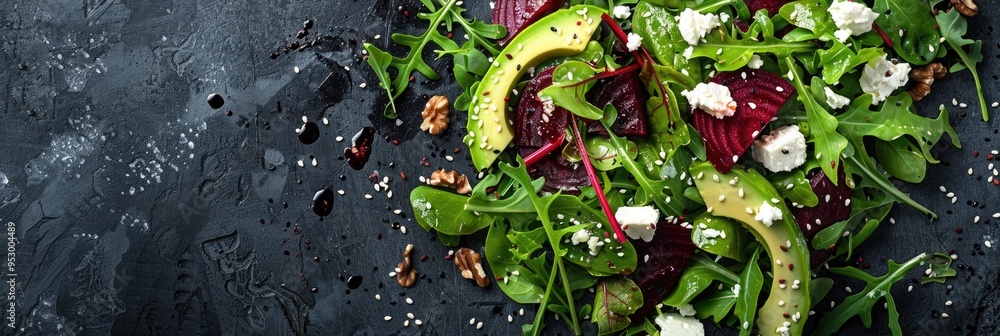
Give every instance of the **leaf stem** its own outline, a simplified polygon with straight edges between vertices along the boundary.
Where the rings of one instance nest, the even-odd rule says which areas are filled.
[[[560,136],[553,141],[546,144],[530,154],[524,158],[524,163],[526,166],[530,166],[549,154],[563,144],[565,140],[565,131]]]
[[[570,313],[572,323],[570,324],[573,330],[575,335],[580,335],[581,333],[573,296],[572,295],[572,291],[562,258],[556,258],[555,262],[562,279],[562,282],[566,298],[568,302],[567,306]]]
[[[983,121],[988,121],[989,116],[985,99],[982,90],[982,86],[977,68],[976,67],[976,62],[972,61],[968,55],[961,46],[958,46],[950,40],[946,39],[946,41],[949,46],[958,55],[960,59],[966,66],[970,72],[971,72],[978,91],[978,98],[981,109]]]
[[[575,140],[583,162],[588,174],[591,183],[595,190],[603,211],[608,219],[610,224],[614,231],[617,239],[620,243],[625,243],[626,239],[613,213],[601,186],[600,182],[584,145],[579,129],[575,115],[571,115],[571,126],[574,133]]]
[[[558,270],[559,263],[554,263],[550,273],[545,292],[540,303],[539,308],[536,312],[533,322],[533,326],[531,335],[535,336],[540,335],[541,328],[538,328],[541,324],[547,309],[546,307],[548,303],[552,289],[555,283],[555,277]],[[561,260],[560,256],[554,254],[553,259],[557,261]]]

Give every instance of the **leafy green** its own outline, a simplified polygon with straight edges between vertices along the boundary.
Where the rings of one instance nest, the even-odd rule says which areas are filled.
[[[903,0],[875,0],[871,10],[879,14],[875,22],[883,30],[893,43],[892,47],[903,59],[912,64],[921,65],[929,63],[936,57],[941,35],[934,23],[930,8],[923,1]]]
[[[569,61],[557,67],[553,72],[552,77],[553,85],[539,91],[537,96],[542,99],[549,98],[557,105],[582,118],[593,120],[601,119],[604,111],[586,100],[586,93],[597,82],[590,79],[600,72],[584,62],[578,61]]]
[[[763,286],[764,280],[758,261],[761,252],[763,248],[758,245],[750,258],[744,271],[740,274],[739,287],[736,300],[735,313],[739,318],[741,322],[740,335],[743,336],[751,335],[752,329],[750,326],[753,322],[757,308],[758,299]]]
[[[644,1],[637,4],[633,12],[632,31],[642,37],[643,44],[660,63],[671,67],[685,73],[696,81],[700,81],[701,73],[701,68],[697,62],[689,59],[681,54],[689,45],[682,37],[674,15],[665,8]]]
[[[805,86],[802,79],[804,74],[800,70],[793,57],[785,57],[786,64],[793,77],[792,81],[798,93],[798,99],[804,106],[809,124],[809,138],[815,147],[815,159],[820,163],[820,167],[833,184],[838,184],[838,170],[837,166],[843,150],[847,147],[848,141],[844,136],[837,132],[838,120],[833,116],[809,94],[810,90]],[[821,80],[817,77],[812,77],[812,85],[823,85]]]
[[[884,169],[891,175],[901,180],[912,183],[920,183],[925,177],[926,173],[927,161],[922,152],[916,149],[912,141],[906,137],[902,137],[889,141],[876,141],[874,148],[876,157]]]
[[[951,266],[953,259],[948,255],[941,253],[934,253],[930,258],[927,262],[928,262],[931,273],[926,276],[921,278],[921,284],[933,283],[945,283],[947,278],[954,277],[958,273]]]
[[[737,295],[732,286],[725,285],[720,287],[722,289],[710,288],[697,298],[699,299],[692,303],[696,311],[695,316],[699,319],[706,319],[711,316],[716,323],[720,322],[729,315],[736,303],[737,299]]]
[[[848,219],[832,224],[816,233],[811,241],[812,248],[818,250],[824,250],[837,243],[843,237],[843,233],[852,230],[872,212],[882,207],[890,206],[893,200],[883,196],[872,200],[853,198],[851,200],[851,214]]]
[[[702,253],[695,253],[691,261],[680,277],[673,291],[663,300],[663,304],[668,306],[677,307],[690,303],[701,293],[711,285],[715,281],[732,286],[738,282],[738,276],[734,273],[706,256]]]
[[[453,74],[456,81],[462,88],[462,93],[459,97],[455,99],[454,106],[456,110],[463,111],[467,111],[471,103],[471,99],[480,80],[485,74],[490,66],[487,56],[480,51],[474,48],[471,41],[467,41],[462,47],[452,54],[454,63],[453,70]]]
[[[850,277],[865,282],[866,286],[863,290],[846,298],[843,302],[821,318],[815,329],[816,334],[822,336],[830,335],[837,331],[841,326],[853,317],[858,316],[866,328],[870,328],[872,321],[871,315],[876,303],[884,297],[886,299],[889,312],[889,322],[892,335],[897,336],[902,334],[898,321],[899,315],[891,296],[890,289],[893,284],[903,279],[908,272],[915,267],[933,258],[924,253],[900,265],[891,260],[888,261],[888,270],[885,275],[877,278],[867,274],[856,268],[852,267],[830,268],[832,273]]]
[[[788,22],[798,27],[809,30],[813,33],[810,37],[818,39],[832,40],[833,33],[837,28],[831,18],[827,9],[829,6],[825,2],[815,1],[800,0],[785,4],[780,8],[778,14]]]
[[[754,54],[770,54],[780,57],[788,56],[794,53],[808,53],[815,52],[817,48],[814,42],[786,42],[774,37],[774,24],[764,11],[758,11],[755,15],[749,30],[753,32],[760,32],[763,37],[756,39],[749,38],[743,39],[738,39],[721,29],[717,32],[712,32],[704,38],[708,41],[691,48],[691,57],[706,57],[716,61],[715,68],[720,71],[734,71],[746,66]],[[750,36],[755,36],[751,32]]]
[[[693,227],[691,237],[694,244],[699,248],[707,252],[739,261],[746,261],[747,256],[745,252],[746,247],[754,240],[739,222],[725,217],[714,216],[706,212],[693,219],[692,223]]]
[[[643,302],[643,294],[632,280],[623,276],[616,276],[603,279],[597,284],[597,293],[594,300],[594,313],[593,320],[598,326],[599,333],[603,335],[610,334],[624,329],[632,322],[628,316],[641,306]]]
[[[950,49],[954,51],[959,58],[964,67],[969,69],[972,74],[976,87],[983,120],[988,121],[989,117],[977,66],[982,61],[983,57],[981,52],[982,48],[982,41],[968,39],[964,37],[966,34],[968,25],[965,17],[959,14],[957,10],[951,10],[951,11],[939,13],[935,18],[941,33]],[[961,71],[961,67],[952,67],[951,72]],[[968,52],[964,48],[971,45]]]
[[[781,172],[770,175],[768,179],[779,195],[792,202],[808,207],[816,206],[819,201],[817,196],[812,189],[810,181],[805,178],[805,170],[795,170],[791,172]],[[787,187],[791,185],[791,190]]]
[[[837,117],[839,121],[837,130],[849,139],[858,140],[866,136],[872,136],[885,141],[892,141],[904,136],[908,136],[915,140],[925,159],[931,163],[939,162],[931,155],[931,149],[940,139],[942,135],[947,134],[956,148],[961,148],[961,143],[956,132],[949,123],[947,110],[942,109],[936,119],[925,118],[916,114],[912,99],[906,92],[889,97],[882,105],[879,112],[870,111],[872,96],[867,94],[856,99],[850,106],[848,111]],[[861,151],[864,147],[855,149]]]
[[[862,49],[856,53],[847,46],[837,40],[833,40],[830,48],[817,51],[817,55],[822,69],[822,77],[825,83],[831,85],[838,82],[844,74],[858,66],[867,63],[873,59],[880,58],[883,53],[879,48],[866,48]]]
[[[394,102],[410,84],[409,76],[415,71],[432,80],[438,80],[441,76],[427,64],[422,55],[425,47],[432,42],[448,52],[460,49],[455,42],[440,33],[439,28],[442,24],[450,31],[455,22],[469,34],[470,47],[463,50],[475,50],[476,46],[486,48],[493,56],[499,53],[498,47],[489,40],[506,36],[506,31],[502,26],[489,24],[474,20],[470,22],[461,15],[466,10],[459,5],[457,0],[436,0],[441,7],[435,6],[435,0],[420,0],[429,12],[417,14],[418,18],[430,22],[427,29],[421,35],[411,35],[396,33],[391,35],[392,41],[410,50],[405,57],[396,57],[369,43],[362,45],[369,56],[368,62],[375,72],[380,82],[379,86],[387,92],[390,101],[383,112],[387,118],[396,118],[397,110]],[[390,67],[397,71],[395,77],[389,74]]]

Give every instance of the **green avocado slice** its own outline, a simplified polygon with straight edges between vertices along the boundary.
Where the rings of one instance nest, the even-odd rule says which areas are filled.
[[[513,128],[508,113],[508,102],[512,89],[521,76],[530,68],[544,60],[555,57],[575,55],[583,51],[601,22],[601,15],[607,13],[602,8],[588,5],[579,5],[557,11],[535,22],[512,39],[493,63],[479,84],[471,102],[467,127],[468,133],[464,139],[465,144],[469,147],[473,163],[477,170],[483,170],[491,166],[500,152],[504,150],[513,139]]]
[[[808,293],[810,274],[808,244],[795,220],[770,182],[754,170],[745,170],[737,164],[729,174],[720,174],[709,162],[696,162],[691,165],[690,173],[711,214],[738,220],[763,244],[771,260],[773,278],[769,296],[758,312],[757,324],[760,335],[801,335],[810,306],[810,297]],[[770,225],[756,218],[766,202],[770,210],[780,211],[782,219],[773,218]]]

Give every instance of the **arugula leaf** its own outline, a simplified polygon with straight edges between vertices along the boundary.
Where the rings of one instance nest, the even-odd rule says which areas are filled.
[[[769,175],[768,179],[780,196],[792,202],[808,207],[812,207],[817,205],[819,200],[812,188],[810,181],[804,177],[806,169],[799,169],[789,172],[781,172]],[[793,185],[791,189],[788,188],[789,185]]]
[[[797,91],[798,99],[804,106],[809,124],[809,138],[814,145],[815,159],[820,162],[819,166],[835,186],[838,182],[838,170],[836,166],[840,160],[841,154],[848,144],[847,138],[837,132],[838,120],[834,117],[821,105],[817,102],[803,82],[803,75],[793,57],[787,56],[785,60]],[[823,85],[821,80],[817,77],[812,77],[811,86]]]
[[[594,313],[593,320],[598,326],[599,333],[604,336],[624,329],[632,322],[628,316],[641,306],[643,302],[643,295],[634,282],[625,276],[616,276],[603,279],[597,284],[597,293],[594,299]]]
[[[817,55],[822,69],[822,78],[825,83],[831,85],[838,82],[844,74],[860,65],[865,64],[873,59],[880,58],[883,53],[880,48],[873,47],[861,49],[856,53],[838,40],[833,40],[830,48],[817,51]]]
[[[860,154],[856,155],[848,155],[844,162],[846,171],[863,176],[862,182],[857,187],[862,187],[873,188],[884,192],[895,201],[903,203],[915,208],[925,214],[932,216],[932,218],[937,218],[935,213],[913,200],[907,195],[901,191],[882,174],[875,166],[870,157],[866,154]],[[863,146],[860,141],[851,139],[851,148],[852,152],[854,147]]]
[[[453,74],[456,81],[462,88],[462,94],[455,101],[453,105],[457,111],[467,111],[470,106],[472,97],[480,80],[485,74],[491,65],[488,60],[487,56],[480,51],[474,48],[471,41],[467,41],[460,49],[456,49],[453,54]]]
[[[909,0],[875,0],[871,10],[880,14],[876,19],[875,23],[884,30],[893,43],[892,48],[907,62],[917,65],[923,65],[929,63],[936,58],[937,51],[940,46],[940,32],[936,29],[930,8],[924,2]],[[900,37],[899,31],[905,32]]]
[[[834,40],[833,33],[837,28],[831,18],[827,8],[829,7],[828,3],[817,1],[800,0],[784,4],[779,10],[778,14],[789,23],[796,26],[813,32],[812,38],[827,40]]]
[[[735,287],[731,286],[722,286],[722,289],[711,288],[701,295],[698,300],[692,303],[696,311],[695,316],[699,319],[706,319],[711,316],[716,323],[720,322],[726,317],[736,304],[737,298]]]
[[[586,63],[579,61],[569,61],[557,67],[552,74],[553,85],[539,91],[537,96],[543,99],[550,98],[555,104],[568,110],[579,117],[591,120],[602,119],[603,111],[586,100],[586,93],[597,82],[590,79],[600,72]]]
[[[907,135],[915,140],[927,161],[931,163],[939,162],[931,155],[931,150],[944,134],[948,134],[955,148],[961,148],[961,143],[957,133],[949,123],[947,109],[942,109],[936,119],[925,118],[916,114],[912,99],[905,92],[889,97],[881,106],[880,112],[869,111],[872,99],[871,95],[866,94],[856,99],[845,113],[837,117],[839,122],[837,130],[846,137],[860,143],[863,136],[872,136],[885,141],[891,141]],[[864,154],[864,147],[858,147],[859,154]]]
[[[882,207],[891,206],[893,200],[888,198],[883,196],[869,200],[865,199],[851,198],[851,216],[846,220],[835,223],[819,231],[811,240],[811,245],[814,250],[824,250],[835,244],[843,237],[843,233],[852,230],[871,213]]]
[[[533,259],[524,257],[524,253],[515,254],[516,248],[512,248],[513,244],[508,237],[506,226],[498,221],[491,225],[487,236],[484,253],[494,275],[503,278],[497,281],[498,287],[510,298],[516,302],[523,304],[540,303],[546,291],[548,274],[548,269],[545,265],[545,252]]]
[[[931,273],[926,276],[921,278],[921,284],[933,283],[944,283],[948,278],[956,276],[957,272],[950,266],[953,260],[949,255],[941,253],[935,253],[930,258],[928,262]]]
[[[423,57],[424,48],[431,43],[436,44],[447,52],[459,49],[455,42],[441,34],[438,27],[444,24],[450,32],[453,23],[457,23],[465,29],[471,43],[469,50],[477,46],[485,48],[495,56],[500,51],[489,39],[505,36],[506,32],[502,26],[486,24],[479,21],[469,21],[461,15],[466,10],[458,4],[459,0],[436,0],[441,4],[439,9],[432,0],[421,0],[421,2],[430,12],[417,14],[418,18],[430,22],[427,29],[420,35],[411,35],[396,33],[391,35],[392,42],[410,49],[405,57],[396,57],[369,43],[362,45],[369,56],[368,62],[374,70],[380,82],[379,86],[386,90],[390,101],[383,112],[387,118],[396,118],[397,110],[394,102],[410,84],[409,78],[415,70],[430,80],[440,79],[440,75],[427,64]],[[396,69],[396,74],[393,78],[388,72],[389,67]]]
[[[705,57],[716,61],[715,68],[719,71],[734,71],[746,66],[754,54],[772,54],[779,57],[784,57],[796,53],[814,53],[818,47],[812,42],[786,42],[774,37],[774,25],[764,9],[754,15],[754,21],[750,27],[750,36],[754,36],[754,32],[760,31],[762,38],[756,39],[752,38],[738,39],[721,28],[717,32],[713,32],[705,37],[706,42],[685,50],[685,55],[689,50],[692,58],[699,57]]]
[[[632,31],[640,36],[644,45],[660,63],[671,66],[679,71],[683,72],[696,81],[701,81],[701,68],[696,61],[691,60],[681,54],[689,45],[681,36],[678,24],[673,13],[669,12],[666,8],[643,1],[636,5],[633,11],[632,20]]]
[[[871,315],[876,303],[882,298],[886,299],[889,312],[890,328],[894,336],[901,335],[898,320],[899,315],[891,296],[890,290],[893,284],[903,279],[908,272],[915,267],[929,260],[932,257],[924,253],[900,265],[891,260],[888,261],[888,270],[885,275],[877,278],[867,274],[856,268],[852,267],[830,268],[831,273],[847,276],[867,283],[865,289],[848,297],[830,312],[825,314],[814,329],[817,335],[824,336],[833,335],[842,325],[855,316],[860,317],[865,328],[871,328]]]
[[[758,299],[763,286],[764,279],[758,261],[762,248],[759,244],[750,258],[744,271],[741,273],[739,283],[740,285],[736,300],[735,313],[741,322],[739,335],[744,336],[751,335],[752,331],[751,324],[753,323],[757,308]]]
[[[957,10],[952,10],[945,12],[940,12],[935,18],[941,33],[950,49],[954,51],[964,65],[964,67],[969,69],[972,74],[977,90],[983,121],[988,121],[989,117],[986,103],[983,92],[978,70],[976,66],[982,61],[982,41],[975,41],[964,38],[967,31],[967,22],[965,17],[959,14]],[[951,71],[956,72],[962,68],[953,67]],[[972,45],[968,52],[963,48],[968,45]]]
[[[675,288],[663,301],[664,305],[676,307],[691,303],[693,299],[705,290],[715,281],[731,286],[736,284],[739,280],[738,275],[713,260],[702,253],[696,252],[692,257],[691,261],[679,279]]]
[[[885,170],[891,175],[906,182],[913,183],[918,183],[924,180],[926,173],[927,161],[922,152],[916,149],[912,141],[906,137],[902,137],[889,141],[875,141],[874,148],[875,154],[878,161]]]

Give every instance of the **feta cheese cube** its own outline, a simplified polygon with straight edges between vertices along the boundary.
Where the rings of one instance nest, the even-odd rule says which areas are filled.
[[[733,100],[729,87],[715,83],[699,83],[692,91],[684,90],[680,93],[688,100],[689,105],[693,108],[698,108],[714,116],[719,119],[734,115],[738,103]]]
[[[626,46],[629,51],[634,51],[641,47],[642,38],[638,35],[630,32],[627,37],[628,39]]]
[[[573,234],[571,240],[573,245],[576,245],[580,243],[587,243],[591,237],[591,236],[587,231],[586,229],[581,229]]]
[[[799,130],[798,125],[791,125],[789,126],[784,126],[774,130],[768,135],[763,136],[754,142],[752,146],[752,158],[769,170],[774,172],[789,171],[801,165],[805,162],[807,148],[804,136]]]
[[[615,217],[628,237],[634,240],[641,239],[647,242],[651,241],[655,233],[655,226],[658,221],[659,214],[658,210],[651,206],[643,206],[639,207],[629,206],[623,206],[616,209]]]
[[[849,36],[857,36],[872,30],[872,24],[879,15],[875,13],[862,2],[858,2],[837,0],[831,4],[828,10],[835,24],[839,30],[834,33],[835,37],[842,42],[846,41]]]
[[[590,254],[593,256],[599,255],[598,254],[601,248],[604,244],[604,242],[598,237],[591,236],[588,240],[587,242]]]
[[[829,106],[833,109],[839,109],[849,104],[851,102],[848,98],[838,94],[829,87],[824,87],[824,91],[826,95],[826,101]]]
[[[752,69],[760,69],[763,65],[763,61],[759,55],[755,54],[754,53],[748,63],[748,67]]]
[[[625,6],[615,6],[613,10],[613,15],[616,19],[625,20],[623,19],[628,19],[631,14],[631,11],[629,7]]]
[[[707,33],[721,25],[719,17],[714,14],[703,14],[690,8],[686,8],[679,16],[675,17],[678,23],[678,27],[683,38],[687,43],[693,46],[698,45],[701,39],[705,37]]]
[[[704,326],[701,321],[696,318],[690,317],[686,317],[673,313],[665,313],[655,318],[654,321],[661,330],[663,335],[680,336],[705,336]]]
[[[886,60],[886,55],[882,55],[882,59],[875,59],[866,64],[861,78],[859,79],[860,85],[863,91],[873,96],[872,105],[877,105],[886,100],[893,91],[907,83],[909,78],[908,75],[911,69],[909,63],[902,63],[894,64],[890,61]]]
[[[777,220],[782,220],[783,216],[782,211],[778,208],[773,206],[765,201],[761,205],[756,215],[755,216],[755,220],[759,221],[769,227]]]

